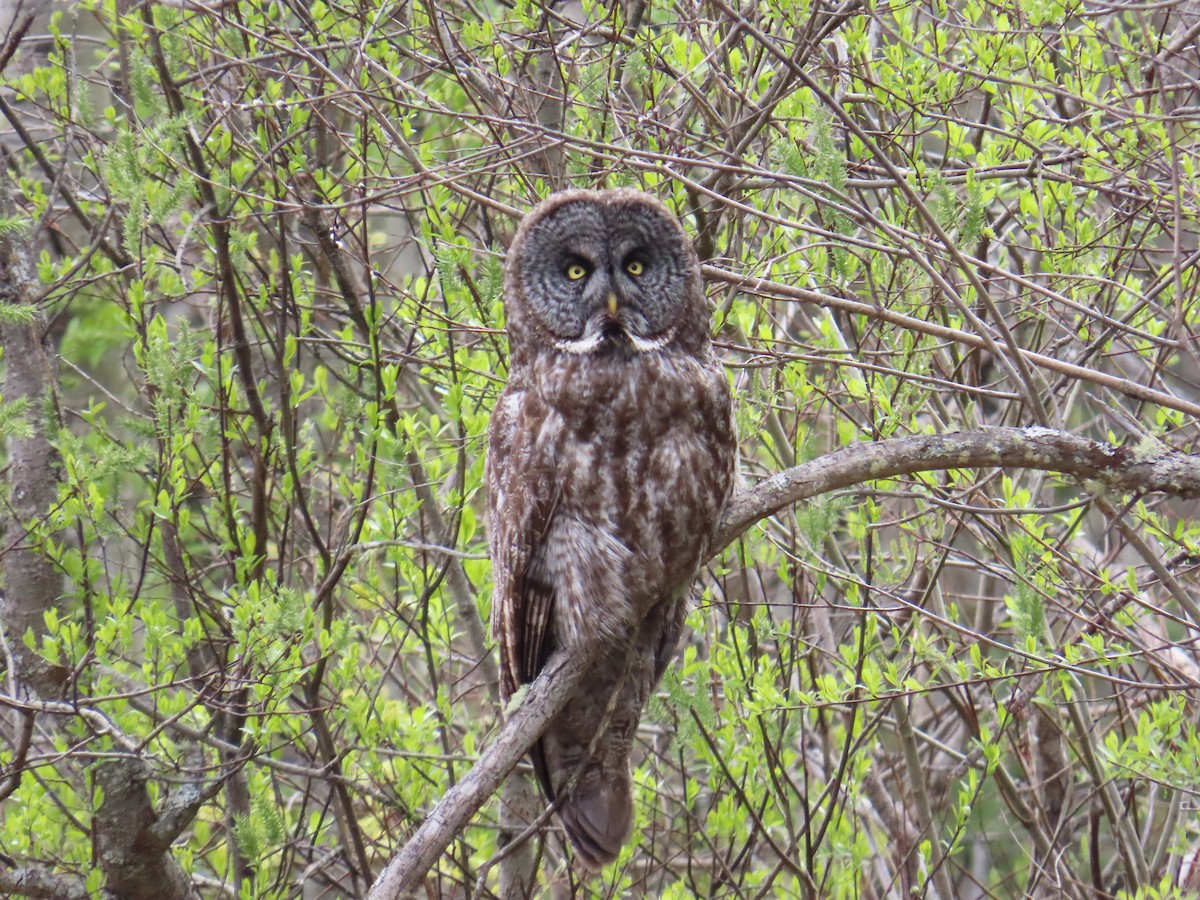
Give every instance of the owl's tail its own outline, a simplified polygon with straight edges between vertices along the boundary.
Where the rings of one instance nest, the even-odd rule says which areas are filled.
[[[595,785],[591,791],[577,790],[562,800],[558,812],[567,835],[580,861],[588,868],[594,871],[601,869],[614,861],[631,832],[633,821],[633,800],[630,780],[627,773],[625,778]]]
[[[549,801],[558,801],[558,816],[581,863],[594,872],[614,862],[632,832],[634,815],[630,756],[641,714],[651,690],[659,680],[677,642],[687,608],[682,596],[670,596],[654,606],[643,621],[633,643],[613,645],[591,670],[586,687],[571,698],[547,728],[530,753],[536,774]],[[598,723],[606,723],[598,735]]]
[[[570,843],[584,866],[593,871],[598,871],[614,861],[631,833],[633,822],[632,784],[626,755],[618,753],[608,759],[594,758],[577,772],[584,748],[572,742],[565,745],[553,731],[537,742],[530,752],[535,772],[548,800],[558,802],[557,812]]]

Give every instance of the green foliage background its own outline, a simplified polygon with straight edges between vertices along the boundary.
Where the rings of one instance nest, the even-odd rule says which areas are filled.
[[[677,210],[708,263],[715,336],[736,392],[747,482],[850,442],[1002,424],[1045,424],[1142,448],[1195,449],[1197,385],[1197,70],[1186,3],[1130,7],[1048,0],[830,4],[769,0],[734,11],[721,0],[543,7],[527,2],[115,2],[64,3],[3,72],[6,164],[17,188],[20,227],[37,243],[38,307],[59,357],[61,498],[31,532],[64,573],[67,593],[40,633],[7,634],[71,670],[70,701],[102,715],[43,716],[23,759],[11,733],[0,762],[25,774],[0,809],[0,854],[75,877],[103,897],[91,832],[99,800],[89,768],[107,753],[134,752],[150,763],[155,797],[225,778],[172,850],[204,897],[356,896],[494,734],[499,720],[486,626],[490,583],[480,489],[488,414],[506,371],[500,265],[517,216],[556,187],[635,185]],[[1196,597],[1198,529],[1188,505],[1153,497],[1120,498],[1039,473],[957,470],[871,484],[771,518],[701,574],[691,636],[645,718],[635,841],[602,877],[580,884],[549,840],[541,877],[581,896],[936,896],[1173,896],[1180,858],[1200,830],[1191,805],[1200,781],[1195,623],[1179,598]],[[429,896],[487,895],[496,888],[497,809],[485,807],[428,879]],[[1023,372],[994,346],[1008,340],[1038,355]],[[37,410],[4,405],[0,430],[12,434]]]

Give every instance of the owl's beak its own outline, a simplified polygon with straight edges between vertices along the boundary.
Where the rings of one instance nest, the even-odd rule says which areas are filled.
[[[618,299],[616,293],[610,291],[607,297],[607,309],[610,317],[616,318],[618,309]]]

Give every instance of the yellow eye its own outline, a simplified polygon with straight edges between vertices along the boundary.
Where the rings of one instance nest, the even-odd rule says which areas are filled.
[[[573,280],[578,280],[583,278],[586,274],[586,270],[583,265],[576,263],[568,266],[566,270],[567,277]]]
[[[629,274],[636,277],[644,273],[644,267],[642,262],[638,260],[631,260],[626,265],[626,269]]]

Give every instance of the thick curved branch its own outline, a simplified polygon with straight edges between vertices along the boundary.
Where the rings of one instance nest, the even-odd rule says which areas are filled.
[[[38,900],[88,900],[92,896],[82,879],[55,872],[47,868],[34,866],[24,866],[11,868],[0,868],[0,890],[3,896],[34,898]]]
[[[427,873],[455,837],[461,833],[471,818],[495,792],[551,720],[564,705],[599,652],[598,646],[590,653],[568,656],[560,652],[554,655],[528,690],[521,704],[507,720],[498,737],[484,752],[469,773],[445,794],[431,813],[379,876],[367,896],[368,900],[386,900],[413,895]]]
[[[716,555],[758,521],[796,502],[857,484],[919,472],[963,468],[1024,468],[1058,472],[1089,480],[1114,491],[1141,493],[1159,492],[1182,497],[1200,497],[1200,457],[1161,449],[1145,450],[1112,445],[1045,428],[995,428],[945,435],[921,436],[850,445],[777,474],[738,494],[724,517],[710,553]],[[551,719],[565,705],[596,653],[566,657],[557,654],[529,689],[525,699],[465,778],[447,793],[380,876],[368,896],[369,900],[390,900],[412,894],[445,849],[491,796]]]
[[[755,523],[789,505],[821,494],[875,480],[922,472],[961,468],[1022,468],[1057,472],[1092,481],[1117,492],[1138,493],[1158,492],[1186,498],[1200,497],[1200,457],[1158,448],[1149,450],[1113,445],[1042,427],[1018,428],[1004,427],[941,435],[928,435],[849,445],[779,473],[738,494],[726,512],[713,545],[714,555],[738,538]]]

